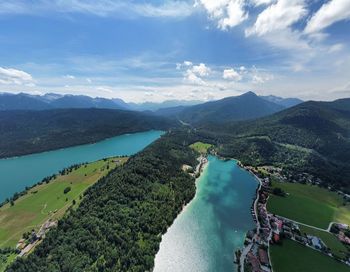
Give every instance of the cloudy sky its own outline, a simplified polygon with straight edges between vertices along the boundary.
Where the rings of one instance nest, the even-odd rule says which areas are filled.
[[[350,96],[350,0],[187,0],[182,1],[138,0],[0,0],[0,92],[18,92],[43,93],[50,92],[80,94],[105,97],[118,97],[128,101],[160,101],[172,99],[209,100],[242,93],[250,90],[262,95],[272,94],[284,97],[298,97],[303,99],[328,100]]]

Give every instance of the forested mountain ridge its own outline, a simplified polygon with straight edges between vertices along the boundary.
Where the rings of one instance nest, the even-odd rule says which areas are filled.
[[[0,110],[33,110],[56,109],[81,108],[102,108],[109,109],[132,110],[127,103],[120,99],[109,99],[97,97],[93,98],[89,96],[83,95],[63,95],[52,93],[48,93],[44,95],[32,95],[24,93],[15,94],[7,93],[0,93]]]
[[[0,111],[9,110],[33,110],[31,109],[40,110],[48,109],[52,108],[49,104],[44,101],[42,101],[33,97],[23,94],[14,95],[5,93],[6,94],[0,94]]]
[[[266,100],[282,106],[286,108],[292,107],[302,103],[305,102],[300,99],[296,98],[284,98],[272,95],[267,95],[269,96],[259,96],[262,98]]]
[[[216,131],[215,136],[218,140],[220,148],[220,153],[224,156],[236,157],[245,163],[258,165],[267,164],[275,164],[290,170],[294,173],[310,173],[322,179],[325,184],[336,185],[350,191],[350,99],[342,99],[331,102],[316,102],[312,101],[303,103],[270,116],[248,122],[231,122],[224,125],[208,124],[202,125],[202,130],[212,135],[211,131]]]
[[[7,157],[28,154],[93,142],[126,133],[130,133],[144,131],[153,129],[160,130],[167,130],[172,127],[176,127],[178,123],[174,121],[157,116],[150,115],[137,112],[118,110],[98,109],[54,109],[56,110],[33,111],[0,111],[0,157]]]
[[[234,97],[229,97],[219,100],[184,108],[179,111],[174,111],[174,115],[179,119],[185,122],[200,126],[201,123],[224,123],[230,121],[237,121],[253,119],[269,115],[284,109],[284,107],[261,98],[251,91],[242,95]]]
[[[138,154],[130,158],[124,166],[116,169],[107,176],[86,191],[84,198],[77,210],[73,210],[63,219],[59,223],[57,228],[50,231],[44,240],[28,258],[19,258],[6,270],[10,272],[79,271],[149,271],[153,268],[155,255],[159,248],[161,236],[171,224],[184,205],[192,199],[195,193],[195,179],[182,170],[182,164],[195,166],[196,162],[196,153],[187,146],[193,142],[192,135],[185,132],[175,132],[164,136]]]

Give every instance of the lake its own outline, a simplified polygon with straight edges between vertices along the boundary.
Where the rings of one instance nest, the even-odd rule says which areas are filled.
[[[149,131],[137,133],[121,135],[92,144],[83,145],[46,152],[5,159],[0,159],[0,202],[4,201],[7,197],[11,197],[14,193],[22,191],[26,186],[30,186],[40,181],[45,177],[57,173],[64,168],[74,164],[99,160],[103,158],[121,155],[132,155],[140,151],[157,139],[165,132],[162,131]]]
[[[197,187],[195,198],[186,206],[184,210],[176,219],[173,224],[162,238],[159,251],[156,256],[154,272],[181,272],[186,271],[197,272],[229,272],[236,271],[237,267],[234,263],[234,252],[238,249],[242,248],[246,232],[255,227],[250,211],[258,184],[257,180],[248,172],[240,168],[234,160],[224,161],[209,155],[209,163],[196,183]]]

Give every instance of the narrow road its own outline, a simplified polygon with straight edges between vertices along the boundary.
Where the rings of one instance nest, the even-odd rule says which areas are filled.
[[[297,224],[305,226],[311,228],[316,229],[320,231],[327,232],[329,232],[329,230],[331,226],[334,222],[331,222],[328,228],[326,229],[324,229],[310,225],[296,221],[292,219],[288,218],[278,215],[275,216],[285,219],[286,220],[287,220],[291,221]]]

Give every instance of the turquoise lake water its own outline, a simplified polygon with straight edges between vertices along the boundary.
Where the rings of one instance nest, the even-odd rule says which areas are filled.
[[[142,150],[148,145],[160,137],[165,132],[159,131],[148,131],[139,133],[121,135],[93,144],[83,145],[41,153],[5,159],[0,159],[0,202],[4,201],[7,197],[11,197],[14,193],[22,191],[26,186],[30,186],[40,181],[45,177],[53,174],[70,165],[85,162],[92,162],[103,158],[121,155],[132,155]]]
[[[182,272],[186,271],[197,272],[230,272],[238,270],[233,262],[234,251],[242,247],[246,232],[255,226],[250,210],[258,184],[255,178],[248,172],[238,167],[235,161],[224,161],[209,155],[209,163],[197,181],[196,196],[185,208],[162,238],[160,249],[156,257],[154,272]]]

